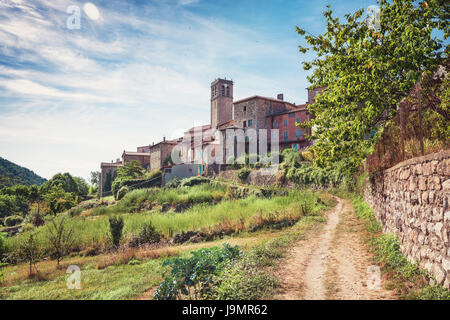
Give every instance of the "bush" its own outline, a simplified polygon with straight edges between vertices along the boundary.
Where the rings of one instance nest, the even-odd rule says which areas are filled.
[[[119,216],[111,216],[110,218],[109,216],[110,236],[110,240],[111,240],[114,247],[117,248],[119,247],[122,236],[124,224],[123,217]]]
[[[239,179],[243,182],[245,182],[247,179],[251,171],[250,170],[250,169],[244,167],[244,168],[239,169],[237,174]]]
[[[124,186],[122,187],[121,187],[117,193],[115,198],[116,200],[120,200],[129,192],[129,188],[125,186]]]
[[[176,188],[180,185],[181,181],[176,177],[170,180],[170,181],[166,183],[165,187],[168,188]]]
[[[5,258],[7,251],[6,238],[6,234],[1,232],[0,233],[0,263]]]
[[[210,181],[208,178],[200,176],[194,176],[194,177],[182,179],[179,186],[182,187],[188,186],[189,187],[204,183],[209,183]]]
[[[27,237],[23,238],[19,246],[19,247],[15,253],[16,257],[19,261],[23,261],[29,263],[29,275],[32,276],[32,269],[33,265],[37,273],[38,271],[36,264],[42,256],[43,252],[42,246],[38,239],[37,233],[30,233]]]
[[[22,223],[24,219],[21,216],[15,215],[4,218],[4,222],[5,226],[14,226],[18,225]]]
[[[213,277],[218,274],[228,262],[241,256],[241,252],[237,246],[233,247],[226,243],[222,248],[215,247],[193,251],[191,258],[178,258],[166,260],[162,266],[171,266],[170,276],[166,277],[154,294],[154,298],[158,300],[173,300],[180,299],[184,296],[188,296],[189,299],[197,299],[205,297],[210,292],[213,281]]]
[[[111,191],[115,197],[121,188],[125,186],[130,189],[139,189],[155,187],[161,187],[161,179],[158,179],[158,177],[161,178],[161,170],[154,170],[143,176],[138,178],[123,177],[119,177],[114,180],[111,187]]]
[[[145,224],[136,237],[133,238],[130,244],[133,246],[138,246],[146,244],[151,244],[160,242],[161,238],[161,234],[155,229],[154,225],[150,222],[146,224]]]

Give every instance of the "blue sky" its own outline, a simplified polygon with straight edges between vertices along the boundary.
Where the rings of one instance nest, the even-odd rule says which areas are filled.
[[[91,1],[98,9],[100,17],[93,21],[83,9],[84,1],[48,0],[0,0],[0,156],[26,167],[47,178],[58,172],[68,172],[88,179],[90,171],[99,170],[99,162],[119,158],[123,150],[135,151],[135,147],[160,141],[164,135],[170,138],[181,136],[183,131],[193,125],[209,123],[209,85],[216,77],[224,77],[234,79],[234,100],[256,94],[275,97],[277,93],[284,93],[285,99],[300,104],[306,101],[307,74],[301,69],[301,63],[305,58],[296,50],[302,39],[294,32],[296,24],[316,35],[324,31],[324,19],[321,13],[329,3],[339,16],[375,4],[376,0],[336,1],[227,0]],[[75,5],[81,9],[80,29],[67,29],[67,7]]]

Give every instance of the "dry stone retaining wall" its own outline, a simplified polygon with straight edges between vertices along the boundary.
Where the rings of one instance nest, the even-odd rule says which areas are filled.
[[[374,180],[365,188],[365,200],[371,206],[383,228],[383,232],[395,233],[401,242],[401,250],[410,261],[417,262],[419,266],[429,271],[439,283],[450,289],[450,212],[448,203],[450,190],[450,149],[421,157],[414,158],[400,163],[393,167],[375,175]]]

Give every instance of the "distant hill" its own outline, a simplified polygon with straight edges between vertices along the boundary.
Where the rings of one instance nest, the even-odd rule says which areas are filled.
[[[36,174],[32,171],[26,168],[20,166],[1,157],[0,158],[0,188],[7,187],[20,184],[23,185],[39,185],[43,184],[46,180]]]

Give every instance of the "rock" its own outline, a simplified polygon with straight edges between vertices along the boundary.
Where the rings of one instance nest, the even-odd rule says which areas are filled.
[[[441,284],[444,282],[446,274],[445,273],[442,268],[441,268],[439,264],[435,263],[432,268],[432,273],[435,278],[437,283],[440,284]]]
[[[169,205],[168,203],[163,203],[161,208],[161,212],[163,212],[163,213],[168,211],[170,206]]]
[[[419,190],[423,191],[427,190],[427,179],[424,177],[419,177],[418,182],[418,184]]]
[[[450,271],[450,257],[446,257],[442,259],[442,266],[446,272]]]
[[[400,176],[399,178],[403,180],[408,179],[410,176],[410,170],[408,169],[406,169],[400,172]]]
[[[428,202],[428,194],[426,191],[422,193],[421,197],[422,201],[422,204],[427,204]]]
[[[186,206],[185,205],[180,203],[179,205],[178,203],[175,207],[175,212],[179,213],[180,212],[184,210],[185,210]]]
[[[442,187],[444,191],[449,191],[450,189],[450,179],[448,179],[442,183]]]

